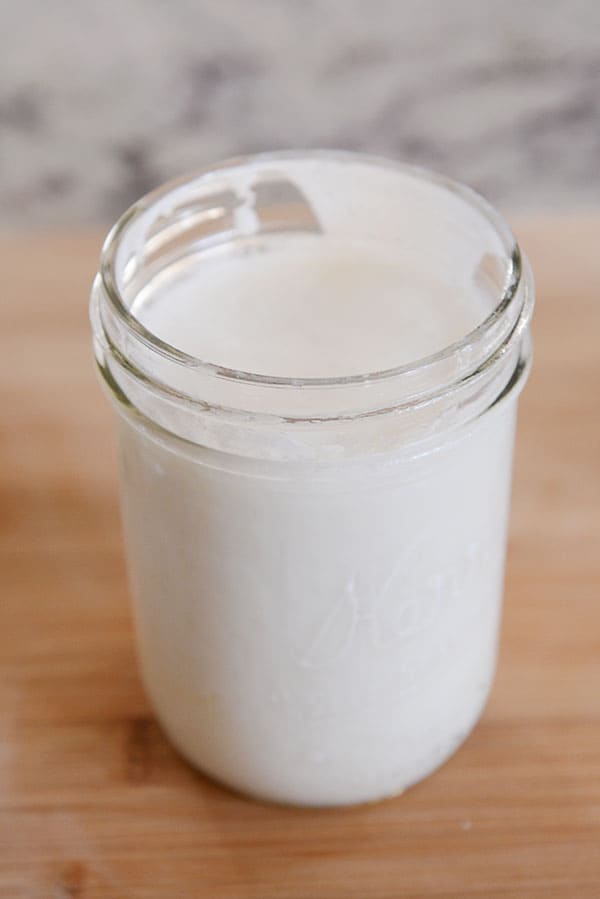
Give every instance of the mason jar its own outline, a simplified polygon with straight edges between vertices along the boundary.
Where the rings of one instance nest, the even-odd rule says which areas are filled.
[[[533,288],[530,270],[509,228],[487,202],[468,188],[422,170],[356,154],[320,152],[266,154],[228,162],[161,187],[131,207],[109,233],[92,290],[91,315],[97,364],[116,412],[123,519],[142,677],[155,712],[176,748],[205,774],[237,790],[277,802],[316,805],[354,804],[398,793],[438,768],[463,742],[482,712],[494,675],[500,617],[517,400],[529,369]],[[218,325],[210,349],[196,351]]]

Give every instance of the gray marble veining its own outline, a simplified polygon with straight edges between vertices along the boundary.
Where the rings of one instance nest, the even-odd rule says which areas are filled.
[[[479,188],[494,202],[511,209],[576,208],[600,204],[600,2],[592,0],[302,0],[81,0],[23,0],[2,4],[0,44],[0,226],[11,227],[107,223],[138,196],[167,178],[234,154],[285,147],[340,147],[379,153],[433,167]]]

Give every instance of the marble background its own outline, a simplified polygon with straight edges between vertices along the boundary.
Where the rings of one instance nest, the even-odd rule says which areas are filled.
[[[600,2],[594,0],[225,0],[0,0],[0,227],[41,227],[110,222],[139,195],[169,177],[232,154],[282,147],[335,146],[371,151],[423,164],[469,182],[507,210],[577,208],[600,205]]]

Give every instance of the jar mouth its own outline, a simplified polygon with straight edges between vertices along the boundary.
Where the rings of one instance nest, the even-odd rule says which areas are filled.
[[[436,369],[442,369],[449,360],[473,355],[473,350],[495,332],[520,293],[524,270],[520,248],[509,226],[488,202],[475,191],[451,179],[419,167],[396,162],[372,155],[330,150],[282,151],[235,157],[171,181],[144,196],[125,212],[110,231],[102,248],[99,275],[104,294],[116,319],[131,337],[165,359],[188,370],[239,384],[288,388],[325,388],[350,387],[391,380],[413,381],[426,374],[430,377]],[[502,244],[508,268],[496,305],[478,325],[459,339],[449,343],[440,350],[409,362],[364,373],[328,376],[282,376],[238,369],[199,358],[169,343],[147,328],[130,310],[120,288],[116,268],[117,253],[126,234],[146,214],[169,195],[198,183],[226,175],[228,170],[306,160],[319,162],[359,164],[413,177],[452,194],[474,210],[492,227]],[[496,353],[507,336],[514,336],[512,327],[485,349],[482,361]],[[519,329],[525,328],[530,314],[530,304],[526,302],[517,318]]]
[[[104,245],[90,304],[96,358],[103,379],[124,413],[197,445],[261,459],[324,459],[387,452],[390,448],[416,444],[474,420],[509,393],[517,395],[529,368],[530,345],[528,325],[533,305],[533,283],[529,266],[506,222],[486,201],[468,187],[422,169],[367,155],[328,150],[274,152],[230,160],[162,186],[133,205],[114,226]],[[478,326],[436,352],[397,366],[357,373],[297,377],[243,370],[191,355],[151,332],[129,308],[155,278],[200,258],[204,250],[233,246],[254,250],[259,242],[310,233],[340,240],[366,240],[371,247],[393,247],[398,265],[409,265],[415,249],[422,254],[428,271],[451,273],[458,291],[481,288],[484,302]],[[252,213],[250,231],[240,226],[239,211]],[[411,199],[407,206],[402,203],[408,189]]]

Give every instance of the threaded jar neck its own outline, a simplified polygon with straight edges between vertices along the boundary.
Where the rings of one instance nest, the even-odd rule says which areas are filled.
[[[101,372],[123,411],[191,443],[245,456],[275,459],[324,459],[383,452],[429,440],[443,440],[443,434],[472,422],[522,384],[530,353],[528,325],[534,301],[531,272],[508,226],[484,199],[461,185],[417,169],[355,154],[320,151],[309,153],[276,153],[235,160],[162,187],[136,203],[113,228],[105,243],[90,302],[96,357]],[[174,267],[192,263],[200,268],[207,253],[235,251],[267,253],[299,235],[321,242],[330,238],[388,248],[400,265],[423,264],[447,279],[455,292],[479,290],[485,312],[474,328],[426,356],[391,366],[326,376],[285,375],[239,369],[188,352],[149,330],[132,309],[137,297]]]

